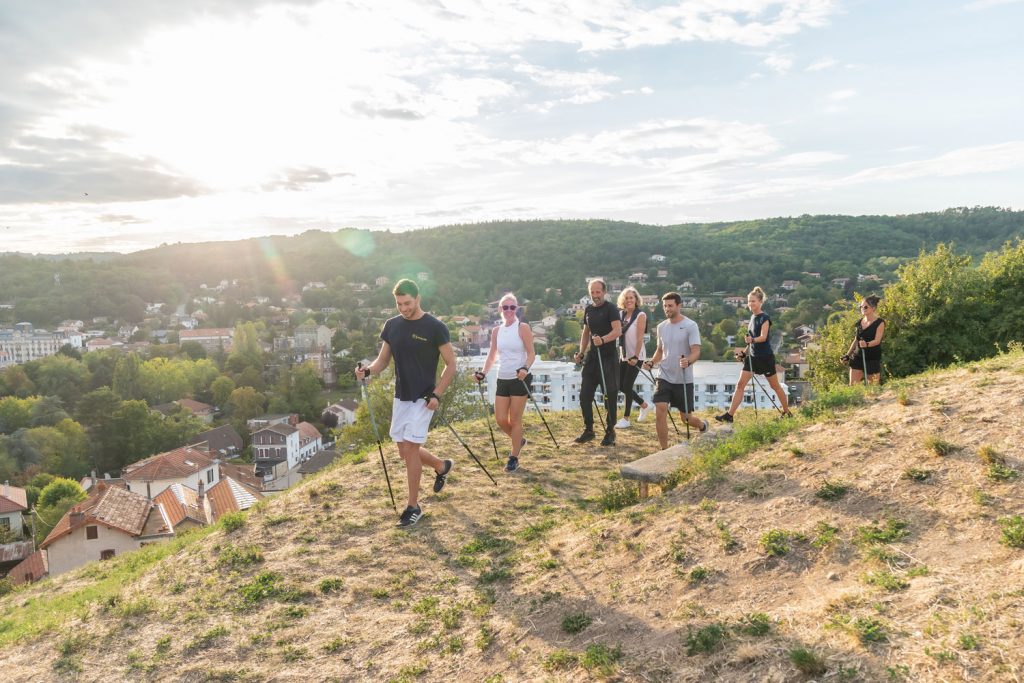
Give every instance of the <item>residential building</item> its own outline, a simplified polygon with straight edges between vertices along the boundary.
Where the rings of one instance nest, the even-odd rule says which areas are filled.
[[[14,361],[13,356],[3,349],[0,349],[0,369],[3,369],[7,367],[15,365]]]
[[[14,328],[0,329],[0,351],[5,352],[8,357],[7,364],[21,364],[56,354],[63,345],[69,343],[67,335],[60,333],[51,333],[41,329],[35,329],[31,323],[22,322],[16,324]]]
[[[46,552],[42,550],[38,550],[30,555],[19,564],[10,570],[8,577],[13,585],[19,585],[40,580],[48,575],[49,571]]]
[[[161,506],[145,496],[117,487],[109,487],[100,482],[91,494],[83,501],[71,507],[40,545],[40,549],[46,551],[50,575],[56,576],[95,560],[110,559],[119,554],[136,550],[144,545],[173,538],[173,530]]]
[[[232,425],[222,425],[222,426],[197,434],[185,445],[194,446],[211,454],[215,455],[221,459],[228,459],[239,455],[244,447],[243,440]]]
[[[247,427],[251,433],[274,424],[289,424],[295,427],[298,423],[298,415],[294,414],[266,414],[246,421]]]
[[[727,296],[722,299],[724,304],[736,307],[742,307],[746,305],[746,296]]]
[[[784,280],[780,286],[780,288],[788,291],[792,291],[796,289],[800,284],[800,280]]]
[[[262,478],[265,488],[283,488],[284,486],[272,484],[322,449],[322,436],[314,426],[307,422],[300,422],[294,426],[290,424],[272,424],[252,434],[252,446],[256,475]]]
[[[667,257],[663,255],[659,254],[652,254],[649,260],[659,263],[663,263],[667,261]]]
[[[358,405],[353,399],[342,399],[335,403],[327,406],[324,413],[332,413],[337,419],[339,428],[356,423],[356,412]]]
[[[162,506],[172,528],[177,533],[188,528],[194,528],[215,523],[225,514],[250,508],[264,496],[259,488],[230,477],[224,477],[215,485],[207,489],[202,481],[198,481],[195,488],[180,484],[176,484],[164,490],[154,501]]]
[[[195,417],[207,424],[212,423],[214,416],[215,410],[214,406],[188,398],[184,398],[174,402],[189,411]]]
[[[184,329],[179,332],[179,345],[183,344],[190,341],[197,342],[209,353],[230,349],[233,338],[234,330],[229,328],[200,328],[196,329]]]
[[[34,543],[32,540],[22,540],[9,543],[0,544],[0,578],[6,575],[35,552]]]
[[[219,461],[212,459],[207,451],[189,446],[185,446],[171,451],[152,456],[127,466],[123,469],[122,476],[129,491],[151,499],[173,484],[191,485],[201,479],[209,486],[220,480]]]
[[[579,406],[580,373],[576,366],[566,362],[537,360],[531,369],[534,379],[533,396],[542,410],[549,411],[577,410]],[[695,410],[710,409],[720,410],[729,406],[736,382],[744,366],[738,362],[721,362],[702,360],[694,364]],[[748,384],[744,399],[744,405],[753,405],[753,396],[756,389],[758,405],[770,406],[769,391],[774,399],[774,394],[762,377],[759,384],[752,382]],[[638,393],[650,402],[653,397],[654,387],[646,373],[641,373],[634,386]],[[485,356],[458,359],[460,370],[478,370],[482,368]],[[496,373],[488,373],[486,391],[492,403],[496,390]],[[621,392],[618,401],[624,401]],[[785,375],[780,370],[780,380]],[[782,389],[788,391],[785,382]]]
[[[331,464],[341,455],[332,447],[332,448],[322,450],[316,454],[311,458],[299,466],[298,473],[304,478],[312,475],[322,470]]]
[[[28,511],[27,496],[25,489],[10,485],[6,480],[0,489],[0,530],[10,531],[16,537],[22,537],[25,533],[22,514]]]

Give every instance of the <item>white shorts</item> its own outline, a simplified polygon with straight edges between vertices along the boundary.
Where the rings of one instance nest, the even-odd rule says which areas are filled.
[[[425,443],[434,412],[426,407],[427,402],[423,399],[419,399],[413,402],[400,400],[396,397],[393,401],[391,425],[389,435],[395,443],[403,441],[421,444]]]

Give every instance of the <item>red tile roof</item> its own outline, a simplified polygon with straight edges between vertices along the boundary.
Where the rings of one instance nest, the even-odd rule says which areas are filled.
[[[321,438],[321,434],[311,423],[305,422],[300,422],[298,425],[298,429],[300,433],[300,439],[309,440],[313,440]]]
[[[215,408],[211,405],[191,399],[183,398],[177,401],[176,403],[193,413],[212,413]]]
[[[207,452],[187,446],[159,454],[127,466],[122,473],[122,478],[128,481],[152,481],[183,478],[196,473],[212,465],[212,460]]]
[[[33,553],[20,563],[10,570],[8,577],[13,585],[17,585],[41,579],[48,574],[48,559],[45,551],[40,550]]]
[[[71,507],[59,521],[39,547],[44,549],[61,537],[85,525],[100,524],[123,531],[134,536],[140,535],[145,527],[153,505],[146,497],[118,487],[98,486],[85,500]]]
[[[254,474],[254,466],[251,464],[244,465],[231,463],[221,463],[220,468],[220,478],[230,477],[242,483],[255,490],[261,490],[262,480]]]
[[[27,510],[27,495],[25,489],[9,485],[0,485],[0,514]]]
[[[263,496],[258,489],[248,486],[227,476],[208,490],[208,495],[214,522],[224,514],[239,510],[245,510],[252,506]]]
[[[205,511],[199,501],[198,493],[189,487],[178,484],[173,484],[154,498],[153,502],[162,505],[172,528],[176,528],[178,524],[185,520],[190,519],[201,524],[206,524],[208,520]]]

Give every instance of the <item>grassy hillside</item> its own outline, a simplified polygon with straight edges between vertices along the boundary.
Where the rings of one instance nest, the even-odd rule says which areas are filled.
[[[617,448],[569,447],[555,452],[534,415],[521,474],[500,474],[482,420],[461,428],[500,484],[492,485],[447,434],[432,434],[433,449],[458,459],[444,494],[423,496],[426,518],[411,531],[396,531],[375,450],[362,462],[347,462],[268,502],[232,527],[56,578],[0,599],[0,667],[7,680],[301,681],[748,680],[1012,681],[1024,678],[1024,524],[1022,514],[1024,355],[1016,352],[966,367],[923,375],[865,396],[863,404],[780,423],[763,411],[758,424],[746,410],[731,444],[703,454],[674,490],[633,505],[614,476],[618,464],[654,450],[653,421],[621,432]],[[579,417],[565,413],[552,422],[559,440],[567,444],[579,428]],[[745,447],[772,437],[776,441],[744,454]],[[393,480],[400,468],[390,452]]]

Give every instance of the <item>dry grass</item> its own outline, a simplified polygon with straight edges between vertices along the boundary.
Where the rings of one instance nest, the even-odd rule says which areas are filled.
[[[494,460],[483,421],[463,425],[463,434],[500,483],[492,486],[454,441],[439,431],[430,437],[433,451],[458,458],[446,492],[421,498],[427,516],[413,531],[397,531],[377,461],[342,465],[270,501],[229,536],[220,531],[187,547],[123,587],[113,604],[98,603],[66,615],[60,628],[0,651],[5,680],[173,681],[450,680],[791,680],[822,675],[837,680],[1020,680],[1024,673],[1019,627],[1024,621],[1024,596],[1019,581],[1024,551],[1015,546],[1024,485],[1019,478],[991,481],[979,461],[984,446],[999,454],[1005,467],[1022,469],[1021,410],[1005,409],[1005,395],[1024,395],[1024,359],[1019,354],[990,372],[998,381],[971,387],[967,367],[903,383],[915,400],[902,406],[893,392],[870,393],[864,406],[806,427],[729,464],[714,478],[698,478],[658,497],[608,513],[601,508],[618,464],[655,450],[653,422],[622,431],[616,448],[568,446],[580,425],[575,414],[548,419],[564,447],[556,452],[535,415],[527,419],[532,442],[523,453],[521,473],[504,475]],[[0,633],[19,606],[88,581],[74,574],[0,598]],[[924,452],[921,445],[934,433],[958,447],[941,458]],[[760,540],[779,541],[784,533],[785,553],[769,553]],[[928,470],[926,483],[904,474]],[[390,451],[393,479],[400,466]],[[931,407],[942,400],[942,416]]]

